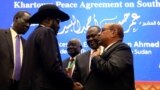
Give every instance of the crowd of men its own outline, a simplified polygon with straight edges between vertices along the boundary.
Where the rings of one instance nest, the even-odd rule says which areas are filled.
[[[68,14],[59,9],[56,5],[51,4],[47,4],[40,7],[36,13],[32,15],[26,11],[18,11],[13,18],[13,24],[11,28],[7,29],[0,29],[0,77],[0,90],[135,90],[134,79],[133,54],[132,56],[131,48],[126,44],[123,41],[124,34],[122,25],[115,23],[107,23],[101,28],[95,25],[89,27],[86,34],[86,42],[90,49],[87,52],[81,53],[82,46],[80,40],[76,38],[69,40],[67,46],[67,51],[70,57],[62,61],[58,45],[57,34],[60,27],[60,22],[66,21],[70,18]],[[26,41],[21,35],[25,34],[29,28],[30,24],[39,24],[35,29],[30,35]]]

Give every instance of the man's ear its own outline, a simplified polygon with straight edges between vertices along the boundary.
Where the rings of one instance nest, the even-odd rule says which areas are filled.
[[[112,30],[112,34],[118,34],[118,30],[116,29],[114,30]]]
[[[20,18],[16,17],[14,18],[14,22],[15,22]]]
[[[115,30],[112,30],[111,34],[112,32],[112,37],[113,37],[117,36],[118,32],[116,28]]]

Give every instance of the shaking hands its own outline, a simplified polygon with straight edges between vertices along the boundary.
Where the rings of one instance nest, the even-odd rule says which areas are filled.
[[[84,88],[82,84],[78,82],[74,82],[74,85],[73,90],[83,90]]]

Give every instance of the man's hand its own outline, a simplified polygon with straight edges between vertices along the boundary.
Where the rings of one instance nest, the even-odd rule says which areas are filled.
[[[74,85],[73,90],[83,90],[83,88],[84,88],[82,84],[78,82],[74,82]]]
[[[100,50],[98,49],[96,50],[94,50],[92,54],[92,57],[100,55]]]

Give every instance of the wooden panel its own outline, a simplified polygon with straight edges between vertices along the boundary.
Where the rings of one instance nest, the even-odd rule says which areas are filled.
[[[159,82],[145,81],[136,81],[135,88],[136,86],[136,90],[160,90],[160,80]]]

